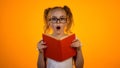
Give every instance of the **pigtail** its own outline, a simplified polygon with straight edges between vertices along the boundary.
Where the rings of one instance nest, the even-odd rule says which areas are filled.
[[[49,9],[45,9],[44,12],[44,17],[45,21],[47,21],[47,17],[49,12],[51,8],[47,8]]]
[[[49,9],[45,9],[44,12],[44,24],[45,22],[44,29],[44,33],[48,33],[46,32],[49,31],[49,24],[47,23],[48,19],[47,18],[48,14],[51,9],[52,8],[47,8]]]
[[[71,11],[69,7],[68,6],[64,6],[63,8],[66,12],[68,16],[69,17],[71,22],[72,22],[72,20],[73,16]]]
[[[68,17],[68,23],[67,27],[66,32],[68,32],[72,33],[70,30],[71,27],[73,22],[73,16],[71,11],[69,7],[68,6],[64,6],[63,8],[65,11]]]

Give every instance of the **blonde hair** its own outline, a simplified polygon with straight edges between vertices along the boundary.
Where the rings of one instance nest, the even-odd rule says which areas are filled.
[[[45,22],[44,29],[44,33],[45,33],[49,32],[50,28],[48,22],[47,23],[48,19],[48,15],[51,10],[57,9],[61,9],[65,11],[69,21],[68,23],[65,31],[68,33],[72,33],[70,29],[73,23],[73,16],[71,11],[69,7],[68,6],[60,7],[56,6],[58,7],[49,8],[45,9],[44,12],[44,24]]]

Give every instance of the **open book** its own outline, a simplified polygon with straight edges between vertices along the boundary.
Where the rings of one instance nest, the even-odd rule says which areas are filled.
[[[72,42],[75,38],[75,34],[72,34],[66,37],[59,39],[53,37],[49,35],[43,34],[42,37],[43,37],[43,41],[47,43],[46,44],[47,48],[44,50],[44,54],[46,58],[47,57],[57,61],[63,61],[67,59],[76,55],[76,50],[75,52],[74,48],[71,47],[71,44]]]

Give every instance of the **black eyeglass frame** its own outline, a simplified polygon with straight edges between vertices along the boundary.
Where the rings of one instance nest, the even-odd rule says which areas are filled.
[[[67,18],[65,17],[58,18],[54,17],[55,18],[49,18],[48,21],[50,21],[52,23],[58,23],[58,19],[60,23],[66,23],[67,22]]]

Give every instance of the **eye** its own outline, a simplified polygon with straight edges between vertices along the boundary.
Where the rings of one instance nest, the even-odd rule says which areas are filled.
[[[57,21],[57,18],[51,18],[51,21]]]
[[[56,21],[58,19],[54,17],[53,18],[49,18],[48,21]]]
[[[66,21],[66,18],[60,18],[60,20],[65,21]]]

